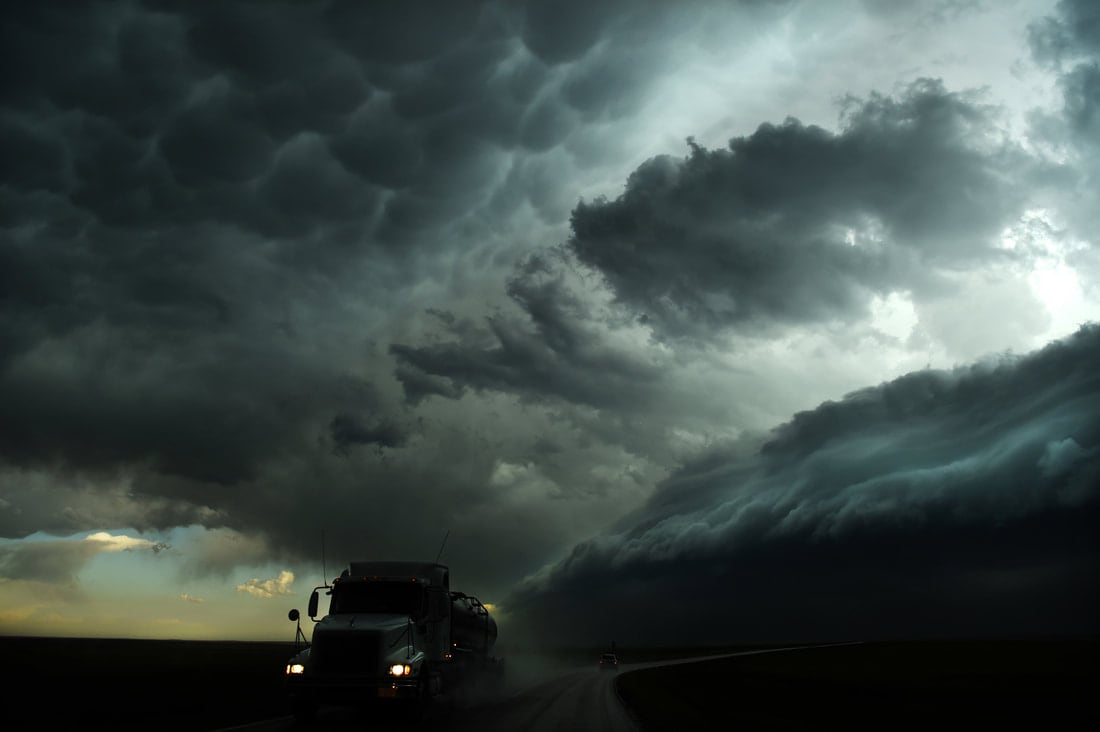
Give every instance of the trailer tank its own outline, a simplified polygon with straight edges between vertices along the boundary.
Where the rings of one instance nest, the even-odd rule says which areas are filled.
[[[497,625],[495,620],[479,599],[461,592],[451,592],[451,639],[455,650],[461,653],[471,653],[480,658],[491,657],[497,637]]]

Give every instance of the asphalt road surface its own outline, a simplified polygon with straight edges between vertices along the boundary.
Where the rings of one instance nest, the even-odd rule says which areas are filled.
[[[639,732],[639,727],[618,698],[614,681],[618,675],[632,670],[685,663],[728,656],[778,652],[797,649],[793,647],[642,663],[623,663],[617,671],[601,670],[595,662],[584,667],[553,665],[534,658],[509,658],[507,677],[499,688],[482,690],[437,706],[431,717],[420,724],[416,729],[456,732],[513,732],[520,730],[535,732]],[[231,728],[236,732],[288,732],[292,730],[345,730],[384,729],[397,722],[403,730],[412,728],[405,720],[380,718],[361,710],[333,707],[320,710],[315,721],[307,725],[297,725],[291,717],[260,721],[254,724]]]

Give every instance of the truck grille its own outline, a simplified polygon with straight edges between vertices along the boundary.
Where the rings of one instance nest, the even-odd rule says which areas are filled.
[[[371,632],[344,633],[326,634],[319,638],[315,638],[310,653],[312,664],[318,673],[329,674],[356,674],[379,675],[379,634]]]

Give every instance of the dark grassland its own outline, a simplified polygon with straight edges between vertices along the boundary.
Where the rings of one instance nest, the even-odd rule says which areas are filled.
[[[944,729],[989,729],[1027,727],[1038,730],[1100,729],[1100,640],[881,643],[803,650],[707,661],[663,668],[618,672],[619,692],[646,732],[669,730]],[[0,637],[1,681],[6,708],[5,722],[22,717],[27,721],[4,729],[79,729],[208,731],[289,714],[282,687],[284,665],[293,652],[293,643],[162,641]],[[618,648],[623,664],[736,651],[748,648]],[[596,665],[602,648],[551,653],[552,665]]]
[[[8,719],[25,718],[24,726],[9,729],[83,729],[195,731],[210,730],[288,714],[290,710],[282,696],[283,668],[293,653],[293,643],[281,643],[0,637],[0,657],[3,669],[0,676]]]
[[[957,641],[861,644],[738,657],[624,673],[618,680],[619,692],[646,732],[669,730],[860,730],[999,729],[1066,730],[1100,729],[1100,640]]]

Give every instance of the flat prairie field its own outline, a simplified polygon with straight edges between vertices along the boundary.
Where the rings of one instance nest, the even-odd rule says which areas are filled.
[[[675,730],[865,730],[998,729],[1071,730],[1100,729],[1100,641],[1092,639],[872,643],[824,647],[721,659],[621,673],[617,690],[644,732]]]
[[[293,643],[10,637],[0,637],[0,656],[4,661],[0,679],[10,715],[18,704],[18,717],[28,720],[24,729],[85,729],[193,731],[211,730],[289,714],[282,687],[285,665],[293,653]]]

